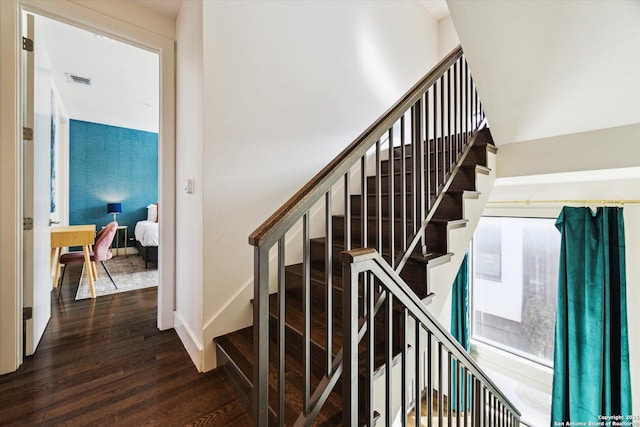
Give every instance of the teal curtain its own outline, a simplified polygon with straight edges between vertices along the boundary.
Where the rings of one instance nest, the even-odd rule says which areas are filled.
[[[451,333],[467,352],[470,350],[470,346],[469,307],[469,281],[468,252],[464,257],[461,265],[452,286],[452,299],[451,322]]]
[[[551,425],[578,423],[600,422],[599,416],[630,416],[632,411],[628,343],[625,264],[624,222],[622,208],[599,208],[595,214],[588,208],[564,207],[555,224],[562,236],[560,256],[555,338]]]
[[[452,286],[451,326],[451,333],[468,353],[470,349],[470,338],[469,295],[469,277],[468,252],[464,257],[461,265]],[[459,383],[461,387],[465,384],[458,381],[458,376],[457,363],[452,360],[453,384],[452,391],[453,395],[452,402],[452,409],[457,410],[458,388],[457,387]],[[470,381],[467,386],[468,394],[472,387]],[[470,394],[467,397],[468,406],[470,409]],[[464,400],[460,401],[464,406]]]

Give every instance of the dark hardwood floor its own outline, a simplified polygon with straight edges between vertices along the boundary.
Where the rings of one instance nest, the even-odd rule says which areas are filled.
[[[61,425],[82,426],[111,425],[134,426],[150,425],[169,426],[251,426],[251,419],[218,369],[202,375],[198,373],[174,331],[159,331],[156,326],[156,306],[157,292],[155,288],[100,297],[95,300],[74,301],[81,266],[69,266],[67,271],[61,300],[52,299],[52,317],[35,355],[27,359],[17,372],[0,376],[0,425]]]

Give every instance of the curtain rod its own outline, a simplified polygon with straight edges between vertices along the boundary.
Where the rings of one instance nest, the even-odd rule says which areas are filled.
[[[640,200],[625,199],[615,200],[601,199],[583,200],[575,199],[571,200],[567,199],[568,200],[517,200],[495,201],[488,201],[487,205],[523,204],[527,205],[534,204],[600,204],[604,205],[611,204],[621,205],[628,204],[640,204]]]

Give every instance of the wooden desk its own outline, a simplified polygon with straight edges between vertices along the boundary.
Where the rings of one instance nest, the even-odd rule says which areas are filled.
[[[97,272],[95,266],[90,260],[90,255],[91,247],[94,243],[96,233],[96,229],[95,225],[76,225],[72,226],[59,226],[51,228],[51,263],[55,265],[55,269],[53,287],[57,287],[59,275],[59,252],[62,247],[82,246],[84,254],[85,264],[85,268],[88,275],[90,289],[92,298],[96,298],[95,291],[94,282],[97,278]]]

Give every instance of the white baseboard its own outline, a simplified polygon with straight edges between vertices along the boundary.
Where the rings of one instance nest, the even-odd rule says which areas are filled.
[[[174,311],[174,328],[180,339],[183,345],[187,351],[198,371],[199,372],[203,372],[204,347],[202,346],[191,332],[177,312]]]

